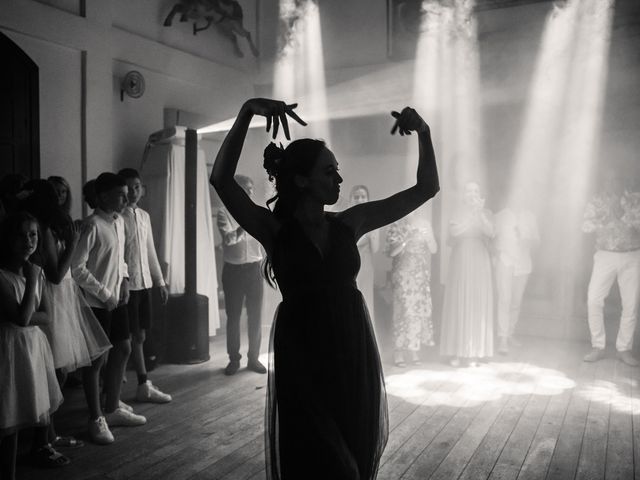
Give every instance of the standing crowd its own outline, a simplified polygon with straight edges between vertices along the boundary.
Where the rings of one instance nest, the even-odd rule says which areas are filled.
[[[541,242],[536,219],[520,191],[495,215],[486,208],[478,183],[467,182],[449,220],[447,238],[450,253],[438,343],[433,323],[429,257],[439,251],[434,231],[420,207],[439,192],[439,179],[429,126],[412,107],[392,113],[395,123],[391,133],[416,134],[419,149],[416,184],[385,199],[373,201],[365,184],[351,188],[349,208],[333,213],[324,208],[337,203],[342,179],[336,157],[322,140],[298,139],[284,148],[272,142],[264,151],[263,165],[277,192],[265,208],[253,202],[253,180],[235,172],[252,117],[264,116],[275,139],[280,125],[289,139],[288,117],[305,126],[294,110],[297,105],[258,97],[244,103],[218,154],[209,180],[224,204],[217,217],[224,257],[222,280],[227,318],[227,375],[234,375],[240,367],[240,320],[243,303],[247,309],[248,339],[247,369],[268,374],[265,422],[267,479],[375,479],[388,435],[388,417],[383,373],[374,328],[373,256],[380,244],[377,229],[389,225],[384,250],[391,259],[393,361],[397,367],[420,364],[420,347],[437,345],[452,366],[473,365],[494,355],[494,337],[500,354],[517,345],[514,336],[527,283],[533,268],[532,250]],[[139,172],[128,167],[117,173],[103,173],[83,187],[83,196],[94,212],[85,219],[73,221],[70,216],[71,196],[69,185],[62,177],[28,181],[14,174],[0,180],[0,465],[2,477],[14,480],[18,431],[34,427],[32,457],[40,466],[59,467],[71,461],[57,449],[83,446],[80,440],[56,433],[54,415],[63,400],[61,390],[70,372],[80,371],[89,415],[88,430],[90,441],[102,445],[115,442],[112,427],[145,425],[147,419],[121,400],[121,390],[129,358],[137,374],[137,402],[167,403],[173,399],[149,381],[143,348],[152,324],[152,289],[157,287],[162,303],[168,302],[168,291],[156,253],[149,214],[137,205],[144,192]],[[606,174],[602,190],[587,206],[582,230],[595,233],[597,250],[588,291],[588,320],[593,348],[584,361],[604,359],[605,336],[602,305],[614,281],[619,283],[623,309],[616,345],[619,359],[629,365],[639,365],[631,352],[640,295],[640,194],[625,190],[618,176]],[[283,293],[272,327],[268,370],[260,361],[263,277]]]
[[[511,348],[521,346],[514,334],[520,315],[526,286],[533,269],[532,251],[541,243],[538,224],[524,189],[517,190],[504,208],[495,214],[487,209],[478,184],[471,181],[465,185],[448,223],[447,244],[452,248],[448,260],[439,338],[436,342],[432,317],[432,303],[430,284],[429,257],[437,252],[437,246],[430,223],[417,211],[395,223],[387,230],[385,252],[391,259],[392,312],[391,321],[395,366],[420,363],[419,353],[422,347],[439,344],[440,353],[454,367],[462,365],[475,366],[497,353],[508,354]],[[603,174],[599,191],[586,205],[582,227],[583,232],[595,235],[596,250],[587,298],[588,320],[592,349],[583,359],[589,363],[605,358],[604,300],[609,294],[614,282],[618,283],[622,305],[620,324],[615,345],[618,359],[632,367],[640,364],[631,353],[640,300],[640,193],[624,187],[624,182],[614,170]]]
[[[121,400],[121,389],[130,356],[137,376],[136,402],[168,403],[173,399],[149,381],[143,349],[153,319],[151,289],[158,288],[162,302],[167,302],[168,292],[157,257],[148,213],[138,206],[144,189],[137,170],[128,168],[116,173],[104,172],[83,187],[83,197],[94,213],[82,220],[71,219],[71,189],[64,178],[56,176],[43,180],[28,180],[19,175],[8,175],[0,180],[0,366],[0,475],[10,480],[14,479],[19,430],[34,428],[34,439],[30,457],[35,464],[44,467],[62,467],[71,460],[58,450],[82,447],[83,441],[69,436],[59,435],[54,426],[55,413],[63,400],[62,389],[70,372],[80,372],[88,411],[88,437],[96,444],[105,445],[115,442],[113,427],[145,425],[147,419]]]

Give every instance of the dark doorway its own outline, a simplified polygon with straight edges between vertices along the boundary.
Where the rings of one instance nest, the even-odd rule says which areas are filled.
[[[8,37],[0,32],[0,62],[5,66],[1,69],[6,73],[0,76],[0,177],[8,173],[19,173],[24,175],[28,178],[38,178],[40,173],[39,124],[39,72],[38,67],[28,55]]]

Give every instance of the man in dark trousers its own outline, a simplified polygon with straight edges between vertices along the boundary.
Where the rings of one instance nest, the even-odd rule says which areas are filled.
[[[266,373],[266,368],[258,359],[261,341],[261,313],[263,293],[263,281],[261,273],[261,265],[263,258],[263,250],[259,243],[242,229],[225,208],[221,208],[217,216],[217,223],[222,239],[224,264],[222,274],[222,282],[225,300],[225,307],[227,318],[227,350],[229,357],[229,362],[225,370],[225,375],[234,375],[240,367],[240,320],[243,304],[246,308],[248,321],[248,335],[249,343],[247,369],[262,374]],[[235,179],[250,197],[253,193],[253,182],[251,178],[238,174]]]

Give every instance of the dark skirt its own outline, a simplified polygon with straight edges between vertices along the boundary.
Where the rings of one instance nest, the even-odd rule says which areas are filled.
[[[343,480],[368,480],[376,478],[380,458],[387,441],[388,427],[386,396],[380,359],[370,319],[361,293],[352,285],[296,293],[285,298],[278,308],[272,329],[269,352],[269,375],[265,423],[267,478],[274,480],[322,479]]]

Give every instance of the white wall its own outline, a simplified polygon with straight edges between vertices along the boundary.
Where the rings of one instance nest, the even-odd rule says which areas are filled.
[[[40,126],[42,175],[59,174],[70,180],[75,200],[73,215],[80,215],[81,184],[103,171],[116,170],[126,165],[138,164],[147,135],[163,127],[163,108],[176,108],[220,120],[228,117],[242,101],[254,93],[253,80],[257,67],[256,60],[249,55],[241,60],[232,54],[224,38],[212,31],[202,32],[194,37],[189,29],[177,21],[174,27],[161,27],[171,2],[156,0],[129,2],[117,0],[85,0],[84,18],[72,1],[58,3],[58,7],[32,0],[3,0],[0,10],[0,29],[32,57],[40,69]],[[141,99],[120,99],[120,79],[129,70],[139,70],[146,77],[146,93]],[[255,9],[245,8],[246,22],[255,21]]]

